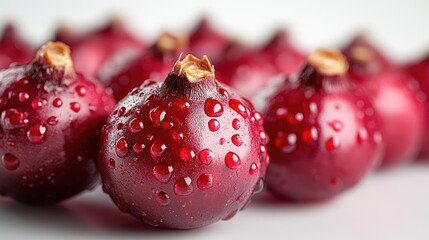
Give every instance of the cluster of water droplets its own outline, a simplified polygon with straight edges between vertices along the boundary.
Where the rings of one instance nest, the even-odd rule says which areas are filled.
[[[128,154],[139,154],[146,150],[150,155],[151,159],[155,162],[152,172],[153,177],[159,182],[165,184],[170,182],[175,167],[170,164],[160,162],[164,153],[170,147],[162,140],[157,138],[150,133],[145,135],[145,127],[149,126],[162,129],[172,142],[183,141],[186,137],[183,131],[176,127],[177,123],[164,106],[148,107],[157,103],[152,94],[146,98],[144,106],[150,108],[145,118],[143,109],[132,110],[128,110],[123,106],[119,108],[115,113],[118,117],[127,117],[128,111],[134,111],[133,117],[124,124],[118,125],[118,129],[127,129],[130,133],[146,136],[140,143],[138,139],[128,141],[124,135],[116,139],[115,148],[116,157],[124,159]],[[226,106],[217,99],[213,98],[207,98],[204,103],[204,113],[207,118],[207,129],[212,132],[218,132],[222,127],[218,118],[223,115],[227,107],[238,113],[237,117],[232,119],[231,124],[232,129],[236,130],[240,130],[244,121],[251,116],[252,121],[258,121],[262,124],[262,116],[258,113],[251,114],[248,108],[239,99],[230,99]],[[179,176],[175,181],[173,185],[173,191],[176,195],[183,196],[191,194],[195,187],[203,191],[212,188],[214,180],[213,174],[205,172],[199,175],[195,180],[188,176]],[[204,165],[209,165],[215,160],[215,154],[212,149],[206,148],[200,150],[184,145],[177,152],[177,158],[184,162],[189,162],[197,160]],[[226,167],[232,170],[237,169],[241,167],[242,161],[239,155],[233,151],[229,151],[223,158]],[[169,102],[168,107],[174,108],[175,113],[189,109],[192,105],[189,101],[182,99]],[[167,206],[171,200],[167,192],[163,191],[157,191],[155,199],[160,206]],[[238,131],[230,136],[230,142],[236,147],[241,147],[243,143],[243,139]],[[267,155],[265,145],[268,141],[268,137],[261,128],[260,136],[261,140],[260,153]],[[248,170],[249,176],[256,176],[259,170],[259,163],[252,162]],[[110,158],[107,164],[110,169],[116,169],[116,159]],[[219,93],[223,96],[228,99],[230,94],[224,89],[220,89]],[[259,180],[255,191],[260,191],[261,185],[262,180]],[[226,142],[226,138],[220,138],[219,142],[220,146]],[[138,157],[133,158],[138,161]]]
[[[275,121],[280,122],[285,122],[286,125],[292,126],[302,124],[309,125],[301,129],[304,129],[298,133],[281,131],[277,132],[274,140],[273,141],[274,145],[280,152],[287,153],[292,153],[297,148],[297,144],[299,144],[299,140],[306,144],[310,144],[320,140],[320,132],[319,128],[323,128],[324,126],[317,127],[315,124],[311,125],[306,119],[307,118],[317,117],[319,110],[318,105],[314,102],[310,102],[307,104],[303,104],[308,108],[303,112],[289,112],[288,108],[281,106],[276,109],[274,113]],[[334,134],[327,137],[323,145],[325,150],[328,152],[333,152],[342,146],[339,139],[334,133],[340,133],[344,128],[344,121],[334,118],[333,118],[325,123],[320,123],[326,125]],[[375,127],[375,121],[370,121],[367,126],[360,126],[356,133],[356,140],[357,144],[362,144],[369,138],[367,128]],[[355,105],[358,107],[357,118],[361,119],[366,116],[371,117],[374,115],[374,111],[372,107],[367,107],[362,100],[358,100]],[[373,136],[373,140],[378,143],[382,141],[380,132],[375,132]],[[335,111],[340,111],[340,104],[334,104]],[[300,129],[296,127],[292,127],[290,128]]]
[[[39,123],[32,123],[30,126],[30,120],[31,114],[37,114],[37,112],[50,104],[55,108],[59,108],[63,107],[63,100],[59,97],[54,98],[51,103],[45,98],[34,96],[31,100],[33,93],[25,91],[18,91],[10,90],[10,92],[4,94],[7,98],[4,97],[0,98],[0,104],[3,109],[0,115],[0,119],[1,123],[0,128],[0,140],[5,136],[5,130],[12,130],[25,127],[27,140],[32,144],[41,144],[45,142],[48,136],[48,126],[55,126],[59,122],[58,117],[54,116],[50,116],[46,118],[45,122]],[[16,170],[20,165],[20,160],[14,155],[10,153],[5,153],[2,157],[3,166],[8,170]],[[22,108],[7,107],[9,102],[14,102],[15,97],[21,106],[27,104],[31,107],[32,111],[21,110]],[[17,82],[14,88],[22,89],[31,88],[27,85],[31,84],[29,79],[23,78]],[[75,88],[75,93],[80,97],[86,96],[87,91],[85,87],[81,85],[77,85]],[[76,100],[70,103],[69,108],[74,112],[79,112],[81,108],[80,104]],[[14,147],[16,144],[13,139],[7,139],[7,146]]]

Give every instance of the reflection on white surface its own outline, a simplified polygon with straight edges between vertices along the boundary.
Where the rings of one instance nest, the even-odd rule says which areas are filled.
[[[429,220],[429,191],[427,191],[429,183],[429,162],[419,162],[414,164],[371,174],[362,184],[333,200],[319,203],[303,204],[283,202],[276,199],[266,192],[257,196],[248,208],[229,221],[217,223],[207,227],[189,231],[153,228],[119,211],[105,194],[99,188],[57,206],[37,207],[25,206],[4,198],[0,199],[0,239],[6,236],[10,239],[132,239],[169,239],[173,238],[178,239],[263,239],[327,239],[331,240],[340,239],[429,239],[427,224]]]

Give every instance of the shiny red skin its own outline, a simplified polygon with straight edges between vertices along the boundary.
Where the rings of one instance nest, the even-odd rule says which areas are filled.
[[[189,38],[189,52],[194,55],[198,57],[202,57],[204,55],[208,56],[214,63],[221,57],[221,53],[220,49],[222,49],[227,46],[230,42],[229,38],[223,34],[212,27],[208,19],[203,18],[198,24],[190,35]]]
[[[80,72],[86,76],[96,76],[98,72],[109,59],[118,55],[132,51],[140,50],[146,46],[144,42],[132,34],[120,23],[113,21],[104,27],[82,35],[78,37],[72,35],[70,36],[59,33],[56,40],[61,41],[69,45],[72,51],[72,57],[76,71]]]
[[[368,93],[371,98],[372,103],[381,120],[381,131],[386,145],[385,154],[380,167],[384,168],[393,166],[415,160],[422,144],[425,128],[424,117],[425,111],[423,103],[426,99],[420,90],[418,82],[409,77],[406,73],[391,63],[373,47],[369,47],[375,54],[375,58],[365,63],[358,62],[351,57],[349,49],[353,46],[361,46],[360,43],[352,42],[344,52],[346,57],[348,57],[350,62],[349,75],[350,80],[356,87],[361,88]],[[366,47],[371,46],[367,43]]]
[[[255,49],[242,45],[239,43],[232,43],[227,47],[223,51],[222,61],[215,63],[216,68],[216,72],[219,78],[219,80],[238,90],[244,97],[251,98],[274,76],[280,73],[272,64],[268,57]]]
[[[417,96],[422,94],[418,92],[418,85],[413,85],[406,74],[396,71],[387,71],[368,77],[357,76],[353,74],[349,74],[355,82],[362,81],[358,84],[367,91],[372,98],[372,103],[382,122],[381,131],[383,135],[386,146],[385,154],[380,167],[389,167],[414,160],[421,148],[425,128],[424,121],[424,113],[423,104],[424,98],[418,99]]]
[[[78,73],[76,77],[66,77],[55,71],[45,71],[31,63],[28,65],[11,68],[0,71],[0,154],[2,158],[0,164],[0,191],[2,195],[9,196],[17,201],[29,204],[49,204],[56,203],[73,196],[86,189],[94,187],[98,179],[95,161],[97,157],[98,144],[102,126],[113,108],[115,103],[112,96],[106,93],[105,89],[94,81],[90,81]],[[9,161],[11,154],[16,157],[18,162],[14,161]],[[37,131],[37,124],[43,125],[43,131]],[[19,116],[20,112],[23,117],[20,123]],[[35,135],[31,133],[31,129],[36,130]]]
[[[2,36],[0,39],[0,69],[6,68],[12,63],[22,64],[27,63],[32,59],[34,55],[34,51],[32,47],[18,36],[12,24],[10,24],[5,26]]]
[[[412,77],[418,81],[420,88],[424,95],[421,94],[417,95],[419,99],[426,99],[424,106],[426,115],[425,116],[425,128],[424,137],[422,145],[420,152],[419,157],[427,159],[429,156],[429,103],[427,100],[427,96],[429,96],[429,54],[427,57],[419,61],[412,63],[408,64],[405,69]]]
[[[136,87],[138,87],[142,84],[144,80],[151,79],[158,81],[162,81],[167,74],[171,71],[172,67],[179,57],[180,53],[175,51],[171,52],[162,52],[157,50],[155,46],[152,46],[151,48],[140,50],[136,53],[131,53],[126,56],[118,56],[123,59],[117,59],[117,61],[108,63],[99,73],[98,77],[104,86],[111,89],[116,100],[118,101],[125,97],[132,90]]]
[[[269,41],[264,45],[260,51],[267,56],[272,65],[276,68],[279,73],[286,74],[290,74],[298,72],[302,67],[305,62],[306,56],[295,47],[291,43],[288,36],[287,32],[284,30],[278,30]]]
[[[255,111],[251,103],[241,97],[233,90],[220,83],[207,79],[193,85],[171,73],[166,81],[157,83],[147,80],[141,87],[134,90],[118,104],[103,129],[99,161],[99,168],[103,181],[104,191],[109,194],[121,211],[129,213],[153,226],[159,226],[167,228],[186,229],[201,227],[222,220],[229,219],[249,203],[250,196],[262,189],[268,159],[265,146],[267,139],[261,124],[260,114]],[[205,111],[206,99],[216,99],[223,108],[223,114],[216,117],[208,117]],[[192,189],[188,195],[176,194],[175,186],[177,181],[187,177],[191,180],[190,185]],[[237,154],[241,160],[241,165],[235,169],[228,168],[226,164],[227,155],[232,152]],[[243,116],[228,106],[232,99],[238,100],[245,109]],[[156,180],[156,166],[164,166],[164,182]],[[188,162],[181,159],[181,151],[185,148],[193,151]],[[204,148],[212,151],[212,163],[204,163]],[[138,131],[129,126],[136,119],[141,119],[143,127]],[[220,129],[213,131],[209,130],[209,120],[220,122]],[[240,134],[243,143],[239,146],[235,145],[232,139],[235,134]],[[164,149],[160,155],[154,153],[153,149],[164,144]],[[211,181],[201,181],[202,174],[211,174]],[[144,146],[141,152],[134,150],[137,146]],[[167,166],[172,166],[171,175],[168,175]],[[255,171],[251,170],[251,166],[258,166]],[[238,127],[234,124],[237,120],[240,122]],[[125,138],[126,148],[121,142]],[[121,147],[116,151],[119,142]]]
[[[381,159],[383,148],[379,132],[379,123],[372,106],[366,96],[351,88],[346,79],[338,76],[328,77],[312,72],[312,66],[307,66],[298,78],[293,77],[285,78],[283,84],[278,86],[278,90],[272,94],[266,103],[266,109],[263,113],[265,122],[264,126],[270,139],[268,150],[271,160],[267,170],[266,184],[268,189],[280,198],[295,201],[315,201],[328,199],[350,188],[360,181],[365,174]]]

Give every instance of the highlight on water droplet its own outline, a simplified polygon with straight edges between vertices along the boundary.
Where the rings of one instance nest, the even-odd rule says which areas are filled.
[[[85,87],[81,85],[77,85],[79,86],[76,86],[75,90],[78,95],[78,96],[83,97],[86,95],[87,91]]]
[[[155,140],[151,146],[150,151],[151,157],[155,160],[159,158],[167,147],[166,146],[164,143],[158,140]]]
[[[239,119],[235,118],[234,118],[232,122],[232,125],[235,130],[239,130],[240,128],[240,124],[241,124]]]
[[[358,144],[362,144],[363,142],[367,140],[368,136],[368,133],[366,129],[364,128],[360,128],[358,131],[356,138],[357,138],[357,142]]]
[[[309,109],[311,113],[316,113],[318,112],[318,108],[316,103],[315,102],[311,102],[310,104],[309,102]]]
[[[254,174],[258,172],[258,167],[256,163],[254,162],[253,162],[250,167],[249,170],[249,174],[253,176]]]
[[[92,104],[90,104],[89,103],[88,108],[91,113],[95,113],[97,111],[97,107]],[[104,110],[107,111],[111,111],[105,108],[107,107],[107,106],[104,106]]]
[[[176,109],[180,110],[184,110],[189,108],[190,107],[190,103],[185,99],[180,99],[176,101],[171,102]]]
[[[307,127],[303,130],[302,135],[302,141],[306,143],[310,143],[317,140],[318,138],[318,131],[316,127],[312,126],[313,127]]]
[[[197,185],[199,189],[204,190],[206,190],[212,187],[213,183],[213,179],[212,174],[208,174],[206,173],[200,175],[197,181]]]
[[[122,106],[122,107],[119,108],[117,113],[118,117],[119,117],[123,116],[126,110],[126,108]]]
[[[182,177],[178,179],[177,179],[174,185],[174,192],[176,195],[180,195],[184,196],[185,195],[189,195],[193,190],[192,181],[190,177]]]
[[[336,120],[333,120],[329,122],[328,123],[328,124],[334,131],[338,132],[342,130],[344,125],[343,126],[343,122],[339,120],[335,119]]]
[[[20,92],[18,95],[19,101],[22,102],[23,102],[29,99],[29,97],[30,97],[28,93],[24,92]]]
[[[6,169],[11,171],[15,170],[19,167],[20,163],[20,162],[16,156],[12,154],[8,153],[7,153],[3,155],[2,160],[3,165]]]
[[[59,122],[58,121],[57,117],[53,116],[50,116],[46,121],[47,124],[51,125],[55,125]]]
[[[206,165],[209,165],[213,160],[214,155],[212,151],[209,149],[203,149],[199,154],[199,158],[202,163]]]
[[[1,114],[1,119],[4,127],[9,129],[12,128],[21,127],[27,124],[29,121],[26,116],[28,114],[27,113],[19,111],[18,110],[13,108],[11,108],[4,110]]]
[[[164,122],[162,125],[163,130],[165,131],[172,128],[174,125],[174,123],[172,122]]]
[[[237,146],[241,146],[243,142],[240,135],[238,134],[234,134],[231,138],[232,143]]]
[[[171,201],[169,195],[166,193],[162,191],[161,191],[157,193],[156,199],[157,203],[161,206],[167,206],[170,202]]]
[[[229,101],[229,105],[231,108],[232,109],[239,114],[244,118],[247,118],[248,116],[248,112],[246,108],[241,101],[240,101],[236,99],[232,99]]]
[[[190,161],[190,160],[194,159],[195,155],[194,151],[190,148],[186,147],[184,147],[181,149],[179,154],[182,161]]]
[[[259,131],[261,132],[259,133],[260,139],[263,144],[267,144],[268,142],[268,137],[265,131],[261,130],[263,131]]]
[[[279,132],[277,135],[277,136],[274,141],[274,145],[275,145],[277,149],[284,153],[290,153],[295,150],[296,146],[297,138],[296,134],[292,133],[288,134],[282,133],[284,132]]]
[[[55,98],[53,101],[53,106],[58,108],[62,106],[63,104],[62,100],[59,98]]]
[[[379,132],[375,132],[373,136],[373,139],[375,143],[381,143],[383,139],[383,137],[381,133]]]
[[[177,131],[173,131],[171,134],[171,139],[175,141],[182,140],[184,136],[185,135],[181,132]]]
[[[43,106],[43,102],[42,99],[38,98],[34,98],[32,102],[31,103],[32,108],[36,110],[41,108]]]
[[[164,163],[162,163],[154,166],[153,171],[153,175],[159,182],[164,183],[168,183],[171,177],[173,169],[173,168],[174,167]]]
[[[121,137],[118,140],[117,139],[115,151],[116,149],[116,155],[121,158],[125,157],[127,155],[128,151],[128,144],[125,138],[126,137]]]
[[[81,108],[80,104],[77,102],[71,102],[70,105],[71,110],[75,112],[79,112]]]
[[[301,121],[305,118],[304,117],[303,113],[299,112],[295,114],[295,117],[296,121],[300,122]]]
[[[47,136],[46,131],[47,133],[47,129],[44,125],[38,124],[36,124],[32,126],[27,130],[27,137],[30,142],[34,144],[39,144],[43,143],[46,139]]]
[[[129,124],[129,128],[131,132],[136,133],[142,131],[144,129],[144,125],[142,120],[138,118],[135,118],[131,120]]]
[[[215,119],[211,119],[210,121],[209,119],[208,126],[210,130],[210,131],[214,132],[218,130],[219,130],[220,126],[220,125],[219,121]]]
[[[262,113],[260,113],[256,111],[254,114],[254,118],[258,121],[259,124],[263,125],[264,121],[264,119],[261,114]]]
[[[228,152],[225,156],[225,163],[228,168],[232,169],[236,169],[236,168],[240,167],[241,163],[241,160],[237,154],[233,152]]]
[[[210,117],[218,117],[222,115],[224,110],[222,105],[218,100],[211,98],[210,98],[205,101],[204,110],[205,114]]]
[[[111,169],[115,169],[116,167],[116,163],[114,159],[110,158],[108,162],[108,167]]]
[[[288,112],[287,108],[283,107],[279,107],[281,108],[277,108],[275,113],[276,117],[276,118],[281,119],[286,118],[288,116]]]
[[[229,97],[229,93],[224,88],[220,88],[218,92],[220,92],[218,93],[224,97],[224,98],[228,98]]]
[[[331,152],[337,149],[340,145],[340,143],[338,139],[334,137],[330,137],[330,139],[329,137],[325,144],[325,147],[328,152]]]
[[[152,133],[148,133],[146,137],[146,138],[148,141],[152,141],[154,139],[154,135]]]
[[[267,147],[263,144],[260,145],[260,150],[262,153],[266,153],[267,151]]]
[[[142,143],[135,143],[133,146],[133,151],[138,154],[138,153],[142,152],[145,147],[146,146]]]
[[[156,108],[151,109],[149,115],[150,119],[154,125],[155,126],[159,126],[164,119],[166,115],[166,113],[163,109],[159,107],[154,107]]]

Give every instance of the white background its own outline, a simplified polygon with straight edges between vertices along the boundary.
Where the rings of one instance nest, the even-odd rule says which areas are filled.
[[[59,23],[65,23],[81,29],[86,29],[90,26],[100,24],[110,16],[115,15],[124,16],[129,25],[141,36],[151,39],[163,29],[178,30],[186,30],[192,28],[199,17],[204,16],[210,16],[219,28],[235,37],[254,42],[262,41],[274,29],[280,26],[286,26],[290,30],[292,38],[298,46],[308,50],[321,46],[333,46],[344,42],[358,32],[364,31],[390,55],[401,61],[424,54],[429,52],[429,32],[427,28],[429,21],[429,2],[425,0],[364,0],[352,1],[330,0],[303,0],[281,1],[268,0],[246,1],[218,0],[214,1],[194,0],[169,1],[165,0],[147,1],[112,0],[88,0],[58,1],[40,0],[36,2],[29,0],[0,0],[0,23],[11,20],[20,24],[21,33],[37,44],[47,40]]]
[[[86,193],[55,207],[33,208],[14,203],[7,199],[0,199],[0,239],[168,239],[172,237],[182,239],[312,239],[429,239],[429,162],[413,164],[382,172],[372,173],[361,185],[331,201],[313,205],[289,204],[275,201],[266,193],[259,196],[250,207],[229,221],[190,231],[176,231],[151,228],[118,211],[107,196],[97,188],[95,192]],[[127,23],[141,37],[152,39],[162,30],[167,29],[180,32],[192,28],[201,15],[208,15],[218,28],[233,36],[255,44],[264,40],[278,26],[287,26],[296,45],[307,51],[320,46],[331,47],[345,42],[357,32],[364,31],[389,55],[399,62],[405,62],[429,53],[429,1],[375,1],[363,0],[350,2],[329,0],[321,1],[240,1],[167,1],[163,0],[134,2],[121,0],[111,1],[23,1],[1,0],[0,5],[0,28],[8,21],[17,22],[21,35],[37,46],[48,39],[61,21],[79,29],[100,25],[112,15],[124,16]]]

